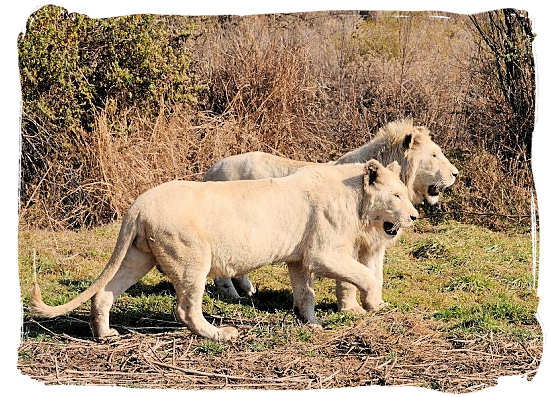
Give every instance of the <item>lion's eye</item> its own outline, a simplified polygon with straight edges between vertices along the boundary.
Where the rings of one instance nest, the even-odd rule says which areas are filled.
[[[399,199],[400,199],[400,195],[398,194],[394,194],[394,196]]]

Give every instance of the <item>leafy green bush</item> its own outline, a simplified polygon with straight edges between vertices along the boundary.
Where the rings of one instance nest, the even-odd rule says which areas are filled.
[[[18,41],[19,62],[23,101],[21,179],[21,199],[24,211],[40,200],[48,207],[62,206],[61,212],[48,215],[55,221],[61,221],[60,225],[77,227],[111,217],[113,212],[105,201],[103,190],[84,191],[82,186],[98,186],[98,161],[90,147],[97,139],[92,133],[98,112],[105,110],[113,114],[121,114],[134,107],[153,116],[158,114],[165,105],[194,102],[200,86],[195,83],[190,68],[190,59],[186,46],[191,24],[184,17],[176,27],[167,16],[137,15],[104,19],[93,19],[83,15],[71,13],[60,7],[46,6],[33,13],[28,20],[25,33],[20,35]],[[74,208],[79,206],[95,208],[92,216]]]
[[[23,96],[26,109],[59,125],[70,125],[74,122],[79,122],[87,128],[93,120],[93,109],[97,107],[103,108],[113,100],[120,109],[134,105],[157,107],[161,101],[169,103],[187,101],[194,101],[198,86],[193,84],[189,72],[189,57],[184,44],[191,31],[171,32],[164,19],[151,15],[136,15],[104,19],[93,19],[84,15],[70,14],[63,8],[47,6],[34,13],[28,20],[25,34],[20,36],[18,44]]]

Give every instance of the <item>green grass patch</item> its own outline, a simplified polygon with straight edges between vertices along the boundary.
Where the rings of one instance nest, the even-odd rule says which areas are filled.
[[[482,333],[492,329],[518,335],[531,332],[538,301],[533,285],[532,272],[531,240],[528,234],[494,232],[484,228],[446,220],[434,226],[422,219],[413,230],[405,232],[399,242],[388,250],[385,258],[383,296],[390,309],[433,320],[451,333],[460,330]],[[51,305],[65,303],[90,285],[103,269],[114,246],[119,226],[112,224],[93,229],[74,232],[20,231],[19,236],[19,264],[22,299],[27,305],[32,282],[32,267],[33,249],[37,250],[38,278],[45,301]],[[250,342],[247,348],[251,351],[263,351],[285,343],[308,342],[312,340],[311,330],[301,325],[293,311],[293,298],[287,269],[284,264],[273,264],[257,269],[249,275],[257,290],[255,295],[237,302],[229,302],[218,297],[212,282],[208,282],[203,300],[203,309],[209,321],[219,321],[219,317],[254,324],[255,342]],[[111,320],[123,334],[124,327],[178,326],[174,313],[176,302],[173,286],[165,276],[154,269],[118,298],[113,306]],[[359,316],[337,312],[334,279],[315,278],[316,315],[325,328],[336,330],[352,326]],[[89,326],[66,319],[59,318],[50,324],[57,331],[71,333],[77,326],[79,335],[90,336]],[[89,301],[79,309],[77,317],[86,322],[89,308]],[[33,328],[27,337],[37,337],[43,330]],[[383,312],[378,314],[383,321]]]
[[[320,317],[323,327],[329,329],[336,329],[342,327],[347,327],[352,325],[354,321],[358,316],[358,315],[352,313],[342,312],[336,312],[334,313],[326,314]]]
[[[533,309],[505,294],[501,294],[494,298],[481,303],[477,303],[461,305],[454,305],[440,310],[434,313],[434,317],[439,320],[452,323],[452,328],[461,330],[466,332],[487,330],[500,331],[504,330],[509,326],[532,325],[536,323],[535,313]]]
[[[310,341],[312,337],[312,331],[306,328],[299,328],[297,331],[297,338],[301,341],[306,342]]]
[[[440,242],[435,240],[428,239],[426,240],[419,241],[411,252],[412,256],[417,259],[438,259],[446,257],[448,254],[448,249],[446,245]]]
[[[268,350],[270,346],[270,344],[262,340],[254,340],[248,343],[248,350],[254,352],[262,352]]]
[[[476,272],[471,274],[463,275],[456,279],[451,280],[445,288],[445,290],[450,291],[465,291],[475,293],[480,293],[490,289],[492,282],[485,276]]]
[[[197,347],[193,350],[195,354],[211,356],[218,356],[222,354],[225,350],[224,346],[214,341],[206,340],[199,343]]]

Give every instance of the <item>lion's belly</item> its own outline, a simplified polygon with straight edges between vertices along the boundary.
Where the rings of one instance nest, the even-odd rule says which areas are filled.
[[[301,257],[301,237],[290,231],[287,234],[270,237],[262,234],[262,235],[251,236],[248,232],[240,236],[233,235],[231,239],[224,236],[212,241],[212,258],[210,274],[213,277],[232,277],[244,274],[267,264],[276,263],[286,261],[299,261]]]
[[[282,193],[272,190],[263,195],[247,192],[239,196],[235,195],[227,199],[220,197],[214,202],[210,202],[203,213],[208,214],[196,222],[208,237],[212,252],[211,273],[217,277],[230,277],[246,273],[263,265],[293,259],[300,255],[301,243],[305,236],[309,217],[311,216],[309,203],[302,199],[299,194],[286,192]]]
[[[287,186],[277,181],[263,180],[261,181],[207,182],[196,184],[190,182],[172,183],[176,188],[169,190],[170,184],[163,188],[169,192],[159,191],[153,211],[148,211],[146,217],[147,229],[154,240],[163,239],[174,239],[192,250],[200,251],[200,247],[208,244],[211,254],[211,276],[228,277],[246,273],[263,265],[280,261],[299,260],[302,241],[309,234],[306,232],[312,212],[311,203],[304,198],[304,193],[299,187]]]

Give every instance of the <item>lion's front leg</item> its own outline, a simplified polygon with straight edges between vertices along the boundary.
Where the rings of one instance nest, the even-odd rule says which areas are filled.
[[[313,285],[313,275],[307,268],[300,263],[289,263],[288,265],[289,275],[293,290],[293,303],[294,309],[299,317],[309,325],[317,328],[321,326],[315,315],[314,304],[315,306],[315,299]]]
[[[344,281],[336,280],[336,288],[337,306],[339,311],[352,313],[359,314],[365,314],[366,312],[357,301],[357,288],[352,284]]]
[[[366,312],[357,301],[357,288],[352,284],[336,280],[336,287],[337,303],[339,311],[349,312],[359,314],[363,314]],[[379,300],[383,302],[382,296],[383,282],[383,262],[385,253],[385,249],[381,249],[374,253],[370,253],[365,250],[360,251],[359,256],[359,261],[367,267],[372,270],[377,281],[377,285],[376,290],[379,295]],[[381,307],[385,306],[385,303],[381,303]]]
[[[377,310],[382,304],[381,286],[373,270],[362,264],[346,253],[340,255],[330,254],[317,255],[311,262],[312,267],[312,271],[316,274],[353,284],[360,290],[362,299],[362,304],[365,309],[371,311]]]
[[[360,252],[360,261],[365,264],[372,269],[375,275],[377,282],[377,288],[376,290],[379,295],[379,299],[381,303],[379,309],[387,305],[383,300],[382,294],[383,290],[383,269],[385,252],[385,248],[381,248],[370,255],[367,255],[362,256]]]

